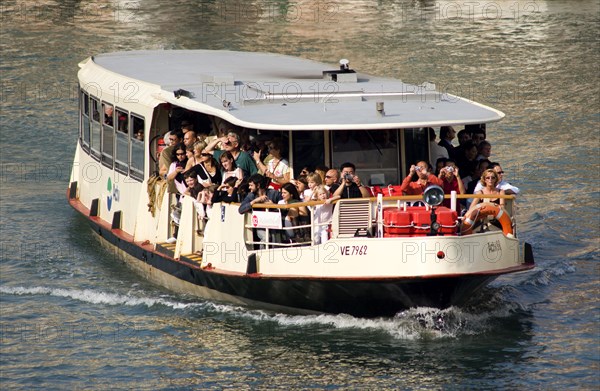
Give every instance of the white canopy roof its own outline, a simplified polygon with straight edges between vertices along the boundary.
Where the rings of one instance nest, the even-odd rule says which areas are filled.
[[[99,72],[109,71],[139,82],[139,88],[146,88],[155,99],[192,110],[219,116],[235,124],[246,127],[277,130],[370,129],[408,128],[430,126],[477,124],[497,121],[505,117],[502,112],[459,97],[435,91],[435,86],[429,83],[419,86],[407,84],[397,80],[350,72],[339,74],[336,82],[324,77],[323,71],[339,71],[338,67],[298,58],[274,54],[224,51],[195,50],[173,51],[140,51],[103,54],[81,64],[82,70],[91,67],[100,67]],[[383,113],[377,110],[377,102],[383,102]],[[173,91],[183,90],[178,98]],[[88,76],[95,70],[87,69]]]

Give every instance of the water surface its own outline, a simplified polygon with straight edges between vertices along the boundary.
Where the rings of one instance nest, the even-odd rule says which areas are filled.
[[[466,389],[597,389],[599,385],[599,177],[599,5],[597,1],[497,1],[491,2],[409,1],[298,2],[180,1],[165,2],[3,1],[0,34],[1,56],[0,179],[0,384],[5,389],[221,389]],[[494,160],[501,162],[510,180],[522,189],[518,213],[520,237],[534,245],[537,267],[532,273],[501,277],[464,307],[445,310],[417,308],[387,318],[364,320],[342,315],[293,316],[213,303],[171,293],[144,281],[126,268],[113,250],[102,247],[84,221],[66,203],[66,192],[77,134],[77,63],[98,52],[157,49],[228,49],[284,53],[334,64],[341,58],[349,58],[353,69],[398,78],[412,83],[435,82],[439,88],[492,106],[506,112],[506,119],[488,129]]]

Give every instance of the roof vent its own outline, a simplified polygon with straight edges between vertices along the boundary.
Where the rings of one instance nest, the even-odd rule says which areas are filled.
[[[346,71],[350,70],[349,65],[349,60],[345,59],[341,59],[339,62],[340,66],[340,68],[342,71]]]
[[[357,82],[357,75],[355,71],[349,68],[349,62],[346,58],[339,61],[340,65],[340,70],[323,71],[323,78],[326,80],[330,80],[339,83],[344,83]]]
[[[174,91],[173,90],[174,97],[178,99],[182,96],[186,97],[191,99],[195,97],[193,93],[189,91],[181,89],[179,89]]]

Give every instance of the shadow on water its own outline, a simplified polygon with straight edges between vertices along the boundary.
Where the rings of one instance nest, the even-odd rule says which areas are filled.
[[[469,312],[455,308],[444,310],[418,308],[405,311],[392,318],[359,319],[344,315],[293,316],[214,304],[193,310],[191,316],[172,318],[167,322],[187,336],[168,337],[171,348],[170,357],[179,359],[179,365],[186,366],[203,363],[209,367],[224,369],[211,374],[215,381],[221,381],[236,372],[240,384],[251,384],[262,373],[261,385],[276,385],[279,379],[293,385],[313,384],[317,387],[332,385],[345,386],[362,383],[354,374],[368,371],[371,385],[388,384],[391,379],[402,377],[404,386],[432,387],[443,384],[456,385],[478,379],[494,377],[498,368],[508,365],[520,365],[526,360],[524,346],[528,345],[532,335],[532,312],[513,304],[505,302],[505,308],[491,312]],[[196,316],[192,315],[195,310],[201,311]],[[206,374],[198,367],[198,374]],[[278,379],[268,379],[270,374]]]

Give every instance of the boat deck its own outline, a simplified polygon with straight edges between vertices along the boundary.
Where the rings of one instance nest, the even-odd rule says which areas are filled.
[[[157,252],[172,258],[175,258],[175,254],[176,244],[174,243],[167,243],[165,242],[157,244],[155,249]],[[197,253],[192,253],[190,254],[181,255],[180,258],[183,261],[196,265],[200,268],[202,261],[202,256]]]

